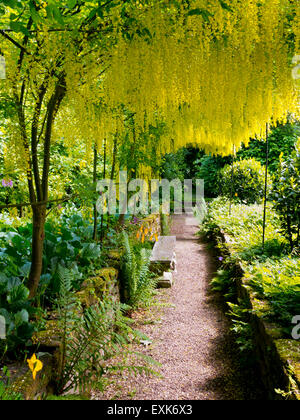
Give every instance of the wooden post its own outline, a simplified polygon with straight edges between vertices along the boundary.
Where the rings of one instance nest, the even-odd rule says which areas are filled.
[[[269,156],[269,125],[267,122],[266,127],[266,157],[265,176],[265,184],[264,199],[264,203],[263,222],[263,239],[262,243],[263,251],[265,248],[265,244],[266,224],[266,219],[267,205],[268,185],[268,176]]]
[[[232,160],[232,164],[231,181],[232,181],[231,184],[230,202],[229,211],[229,215],[231,216],[232,207],[233,195],[233,186],[234,170],[234,163],[235,151],[235,147],[233,144],[233,151]]]
[[[107,178],[106,177],[106,162],[107,148],[106,137],[104,140],[104,164],[103,175],[103,179]],[[100,241],[102,245],[103,242],[104,235],[103,228],[104,216],[102,213],[101,218],[101,236]]]
[[[98,155],[97,146],[95,143],[94,150],[94,156],[93,175],[93,182],[95,186],[95,190],[96,190],[97,176],[97,171]],[[96,203],[94,203],[94,220],[93,239],[95,241],[97,241],[98,237],[97,227],[98,223],[98,215]]]

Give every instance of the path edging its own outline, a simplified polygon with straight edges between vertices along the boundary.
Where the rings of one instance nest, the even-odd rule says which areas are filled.
[[[281,333],[279,325],[267,323],[255,312],[259,310],[263,314],[264,301],[259,301],[255,298],[252,290],[247,282],[241,260],[233,264],[235,269],[236,289],[237,297],[248,302],[250,313],[251,324],[253,328],[256,350],[258,358],[262,381],[265,387],[270,400],[281,399],[300,400],[300,352],[296,345],[298,341],[291,339],[285,339]],[[210,232],[213,238],[217,243],[221,241],[226,253],[231,255],[230,237],[218,226],[218,231]],[[275,389],[284,391],[285,395],[284,397],[274,391]]]

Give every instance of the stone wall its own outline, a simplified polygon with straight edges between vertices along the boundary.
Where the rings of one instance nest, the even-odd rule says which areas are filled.
[[[14,391],[22,394],[26,400],[34,400],[39,399],[53,392],[55,379],[61,350],[61,334],[56,313],[52,313],[49,320],[46,322],[45,329],[34,334],[32,338],[32,353],[39,355],[39,359],[43,362],[43,370],[37,373],[36,380],[33,380],[31,372],[25,368],[21,370],[17,378],[11,386]],[[109,295],[118,300],[120,299],[118,279],[118,270],[114,268],[104,268],[97,271],[94,276],[85,281],[77,295],[82,304],[83,308],[96,304],[98,299],[102,299],[104,295]]]
[[[269,309],[267,301],[258,300],[255,296],[254,292],[248,284],[241,263],[236,263],[235,269],[236,283],[236,290],[238,298],[248,302],[251,316],[251,323],[254,332],[255,344],[262,379],[270,400],[285,398],[295,400],[300,400],[300,342],[295,340],[286,338],[279,325],[267,323],[262,317],[267,314]],[[222,241],[227,254],[231,254],[230,243],[230,237],[220,230],[217,236],[216,240]],[[287,395],[284,397],[274,391],[275,389],[284,391]]]

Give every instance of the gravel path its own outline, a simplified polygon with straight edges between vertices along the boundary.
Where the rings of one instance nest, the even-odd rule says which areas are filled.
[[[205,244],[199,242],[195,236],[198,227],[194,218],[186,216],[174,216],[171,234],[177,236],[176,254],[177,258],[177,268],[176,281],[173,288],[162,292],[162,300],[171,303],[161,310],[161,317],[160,324],[155,323],[143,325],[140,329],[149,336],[153,344],[143,351],[162,364],[160,370],[162,378],[151,377],[123,378],[124,384],[119,385],[119,393],[114,399],[155,400],[222,400],[231,399],[235,400],[254,399],[258,398],[250,387],[251,377],[238,366],[238,355],[234,347],[227,320],[224,315],[218,297],[209,292],[209,284],[216,270],[215,261]],[[135,391],[126,393],[124,383]],[[110,395],[106,394],[100,399],[108,399]],[[256,377],[253,371],[252,376]]]

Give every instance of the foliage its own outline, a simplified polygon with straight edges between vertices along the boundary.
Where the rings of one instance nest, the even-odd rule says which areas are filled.
[[[43,263],[44,269],[41,280],[40,287],[40,292],[44,293],[47,287],[47,294],[50,295],[59,291],[56,273],[58,265],[60,264],[72,269],[76,281],[73,285],[76,289],[80,286],[83,274],[88,274],[92,272],[101,265],[100,252],[100,247],[92,241],[92,227],[89,220],[83,217],[82,213],[73,206],[68,210],[63,210],[58,218],[49,219],[45,226],[45,249]],[[32,233],[32,224],[27,224],[13,229],[9,226],[4,225],[2,229],[7,231],[0,232],[0,247],[1,245],[0,263],[1,271],[8,276],[14,276],[26,281],[28,277],[30,266],[30,244]]]
[[[161,236],[169,236],[170,234],[170,216],[165,214],[162,212],[160,213],[161,227]]]
[[[155,372],[147,366],[133,366],[126,364],[126,359],[131,352],[126,348],[135,338],[146,337],[130,327],[130,320],[123,316],[123,308],[110,297],[104,297],[98,304],[83,311],[81,305],[77,302],[71,285],[72,281],[72,273],[65,269],[60,269],[61,290],[60,297],[58,301],[59,317],[62,334],[62,349],[57,382],[57,395],[62,394],[72,389],[76,391],[86,392],[94,388],[102,389],[104,384],[103,376],[111,371],[122,371],[127,370],[133,373],[143,373],[150,374]],[[154,363],[153,359],[145,357],[145,362]],[[117,362],[113,359],[117,356],[122,360]]]
[[[256,292],[259,299],[270,301],[269,310],[266,317],[274,322],[278,323],[283,326],[286,334],[290,336],[291,332],[291,319],[300,313],[300,301],[299,297],[300,291],[300,262],[299,258],[281,257],[280,260],[272,259],[267,260],[264,264],[260,263],[255,263],[249,267],[247,276],[249,279],[249,283]]]
[[[276,172],[280,163],[280,158],[281,154],[285,158],[289,157],[293,150],[296,142],[300,134],[300,126],[298,122],[289,121],[285,124],[279,124],[271,129],[269,136],[269,170],[272,174]],[[252,158],[258,161],[264,166],[266,162],[266,141],[263,139],[251,139],[247,147],[243,146],[241,150],[237,154],[237,158],[241,160],[246,160]]]
[[[183,182],[186,179],[194,179],[196,176],[196,169],[195,164],[199,158],[199,155],[202,156],[204,152],[200,152],[198,148],[197,149],[189,146],[180,148],[177,152],[171,153],[165,155],[162,160],[160,173],[162,178],[171,181],[175,179],[178,179]]]
[[[217,274],[213,279],[211,282],[212,290],[215,292],[220,292],[227,299],[225,300],[231,301],[235,296],[235,278],[232,270],[228,269],[224,270],[225,269],[221,269],[219,270],[218,270]]]
[[[280,217],[281,227],[284,234],[288,240],[292,251],[299,246],[300,234],[300,150],[296,150],[292,156],[288,157],[285,161],[281,158],[280,162],[280,166],[276,175],[275,181],[273,186],[272,197],[274,201],[274,207]]]
[[[58,396],[52,395],[48,395],[46,399],[46,400],[55,401],[63,401],[68,400],[66,401],[75,400],[82,401],[91,400],[88,397],[80,394],[69,394],[67,395]]]
[[[274,210],[268,208],[266,223],[266,241],[264,251],[262,245],[263,223],[263,210],[262,205],[252,205],[248,206],[241,204],[234,204],[231,208],[231,214],[229,211],[229,202],[222,197],[220,197],[211,202],[208,207],[208,213],[201,230],[205,234],[212,232],[216,234],[221,230],[227,234],[232,239],[230,244],[231,254],[231,259],[235,258],[250,263],[254,260],[265,261],[268,257],[277,256],[288,255],[288,248],[285,239],[280,232],[280,219]],[[220,243],[221,251],[224,251]]]
[[[5,367],[2,369],[3,375],[4,376],[0,376],[0,401],[10,401],[15,400],[13,401],[19,400],[23,400],[23,398],[21,394],[17,393],[11,389],[10,384],[10,374],[9,370]]]
[[[222,268],[219,275],[213,280],[213,287],[224,294],[230,299],[234,293],[233,289],[235,275],[233,270],[236,262],[241,263],[243,268],[248,286],[253,290],[257,299],[267,303],[267,309],[259,314],[267,319],[279,324],[289,337],[292,329],[291,322],[292,318],[299,313],[300,258],[295,255],[289,255],[289,246],[281,232],[281,225],[279,217],[274,210],[268,209],[267,215],[265,248],[262,244],[262,217],[263,211],[262,206],[255,205],[249,206],[238,204],[233,205],[230,214],[228,203],[222,198],[218,198],[209,205],[209,212],[201,230],[206,234],[211,234],[216,238],[220,233],[220,229],[227,236],[230,253],[224,251],[224,245],[220,238],[218,245],[222,263]]]
[[[213,0],[204,6],[202,0],[178,2],[169,0],[140,2],[136,0],[96,1],[82,2],[72,1],[5,0],[0,9],[1,31],[1,53],[6,59],[7,78],[1,82],[1,115],[6,133],[4,162],[8,174],[18,171],[18,178],[27,183],[29,202],[47,202],[57,180],[52,159],[56,144],[63,142],[63,147],[70,149],[76,144],[85,144],[88,162],[96,140],[99,151],[105,138],[110,156],[115,152],[114,141],[117,136],[120,140],[119,169],[123,166],[123,156],[136,177],[142,175],[148,177],[158,170],[160,156],[174,152],[184,146],[196,143],[208,152],[229,155],[234,145],[238,148],[242,140],[256,135],[268,120],[284,121],[289,113],[296,112],[297,104],[296,88],[290,66],[290,58],[299,45],[299,17],[296,5],[285,0],[272,0],[243,8],[239,1],[229,6],[223,1]],[[31,298],[36,295],[40,280],[46,206],[32,207],[33,226],[32,259],[28,282]]]
[[[125,249],[125,253],[123,257],[122,270],[122,276],[125,290],[124,291],[126,302],[132,309],[136,309],[140,304],[148,304],[153,294],[153,292],[156,286],[156,281],[150,272],[149,268],[151,251],[143,248],[137,252],[133,249],[129,241],[128,235],[123,231],[123,244]]]
[[[249,310],[242,302],[238,305],[233,303],[228,302],[229,307],[230,309],[228,313],[232,321],[231,331],[233,331],[236,337],[236,341],[238,345],[240,352],[245,354],[243,356],[247,358],[247,362],[249,362],[249,355],[253,354],[254,346],[254,341],[253,330],[249,321]]]
[[[221,169],[226,165],[230,163],[230,157],[224,157],[218,156],[206,155],[196,161],[195,164],[197,167],[196,178],[204,180],[205,190],[205,197],[211,198],[216,197],[221,193],[220,174]]]
[[[259,162],[254,159],[239,161],[234,162],[233,165],[228,165],[223,168],[220,173],[222,193],[225,197],[235,199],[233,200],[247,204],[260,203],[264,195],[265,179],[265,171],[263,166]]]
[[[20,346],[24,346],[31,337],[34,331],[34,327],[30,321],[30,317],[37,311],[32,308],[28,299],[29,292],[22,281],[16,277],[7,277],[4,273],[0,273],[0,315],[4,317],[6,322],[6,343],[8,351],[13,351]]]
[[[67,268],[72,274],[72,286],[74,290],[78,290],[84,278],[95,272],[96,268],[101,268],[103,263],[99,246],[92,241],[92,226],[74,206],[69,209],[62,211],[58,219],[49,219],[45,227],[46,234],[43,264],[43,271],[36,301],[40,308],[33,307],[29,299],[29,291],[27,287],[27,283],[30,267],[30,245],[32,233],[32,224],[25,224],[14,228],[6,223],[1,224],[0,241],[0,315],[4,316],[6,320],[8,349],[10,351],[24,346],[31,337],[35,327],[31,322],[33,318],[40,316],[42,310],[40,305],[44,308],[52,304],[60,290],[59,271],[60,266]]]

